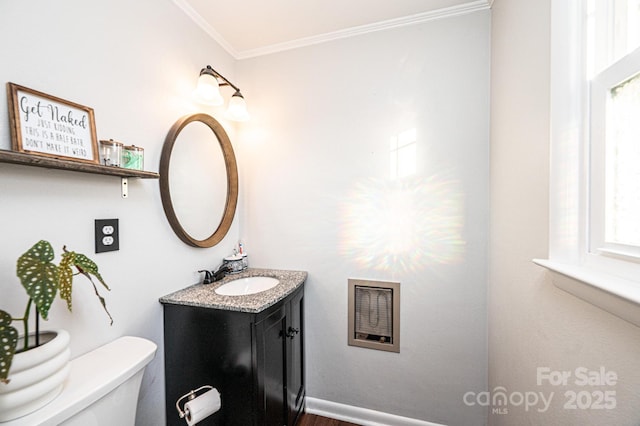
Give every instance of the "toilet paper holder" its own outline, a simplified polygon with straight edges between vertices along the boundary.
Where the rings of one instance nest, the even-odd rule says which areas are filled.
[[[182,400],[187,399],[187,402],[193,400],[198,396],[197,393],[203,390],[209,391],[215,389],[209,385],[203,385],[197,389],[193,390],[182,396],[176,401],[176,408],[181,419],[189,415],[188,409],[182,410],[179,405]]]

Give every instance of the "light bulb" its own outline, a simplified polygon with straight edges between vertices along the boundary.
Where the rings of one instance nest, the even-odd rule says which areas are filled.
[[[248,112],[246,107],[246,103],[243,97],[239,91],[236,91],[231,98],[229,102],[228,108],[226,112],[226,117],[231,120],[238,121],[245,121],[249,120],[250,116]]]
[[[218,81],[215,76],[204,69],[199,76],[197,86],[195,91],[197,100],[202,103],[213,106],[223,105],[224,99],[220,93]]]

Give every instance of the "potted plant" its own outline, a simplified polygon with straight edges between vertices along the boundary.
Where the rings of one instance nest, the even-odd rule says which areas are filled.
[[[40,240],[17,259],[17,275],[29,298],[23,316],[17,319],[5,311],[0,310],[0,411],[8,411],[6,404],[10,404],[9,397],[3,402],[3,396],[18,393],[11,388],[14,375],[9,376],[11,366],[17,358],[30,352],[36,353],[46,346],[57,346],[49,343],[51,336],[47,338],[39,329],[39,317],[47,321],[49,310],[57,293],[66,302],[68,309],[72,311],[72,285],[74,276],[80,274],[86,276],[93,286],[95,293],[112,324],[113,320],[106,307],[105,300],[100,294],[92,277],[96,278],[105,289],[110,290],[98,271],[98,266],[85,255],[67,250],[64,246],[59,265],[54,264],[54,250],[49,242]],[[13,418],[23,415],[38,408],[39,407],[21,407]],[[29,333],[30,315],[35,308],[35,333]],[[68,365],[68,333],[61,331],[66,342],[58,342],[58,346],[66,344],[66,361]],[[18,331],[11,323],[21,322],[24,333],[22,338],[18,338]],[[39,354],[36,364],[42,370],[45,363]],[[23,382],[13,386],[23,392],[27,386]],[[60,377],[62,369],[55,361],[51,361]],[[13,395],[13,399],[17,399],[22,406],[24,398]],[[58,394],[52,391],[55,395],[39,406],[44,405]],[[35,376],[31,373],[28,380],[33,381]],[[15,373],[16,381],[22,381],[18,378],[19,373]],[[40,395],[38,399],[42,402],[46,399]],[[9,419],[0,417],[1,422]]]

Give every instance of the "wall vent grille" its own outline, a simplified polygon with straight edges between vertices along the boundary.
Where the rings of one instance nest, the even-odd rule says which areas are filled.
[[[399,283],[353,279],[349,279],[349,318],[348,322],[349,332],[348,345],[395,352],[399,352],[399,302],[400,298]]]

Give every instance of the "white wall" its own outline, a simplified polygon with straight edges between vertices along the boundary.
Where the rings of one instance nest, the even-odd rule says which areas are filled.
[[[105,298],[116,323],[111,328],[89,285],[77,277],[74,292],[74,313],[69,315],[61,301],[55,302],[46,327],[63,327],[71,332],[73,357],[122,335],[137,335],[151,339],[159,345],[157,355],[145,374],[138,414],[138,425],[164,424],[163,319],[158,297],[196,282],[198,269],[215,267],[237,242],[239,225],[237,219],[226,239],[215,248],[202,250],[188,247],[175,236],[164,216],[156,180],[129,180],[129,199],[121,199],[119,178],[0,164],[0,307],[17,316],[22,314],[27,298],[15,275],[15,261],[19,255],[40,239],[50,240],[59,255],[64,244],[95,259],[112,290]],[[190,98],[199,69],[208,63],[233,80],[234,61],[170,1],[98,1],[64,0],[54,2],[39,0],[26,2],[4,1],[0,3],[1,82],[13,82],[94,108],[99,139],[113,139],[144,147],[146,168],[157,172],[162,144],[171,124],[184,114],[195,112],[197,107]],[[120,251],[95,255],[93,251],[93,221],[97,218],[120,218]],[[10,143],[5,94],[0,103],[0,148],[9,149]],[[233,141],[233,129],[223,122]]]
[[[546,258],[548,249],[549,94],[550,16],[550,1],[494,0],[492,13],[491,168],[491,226],[489,276],[489,389],[504,387],[509,392],[544,392],[547,397],[554,392],[550,408],[544,412],[509,405],[507,414],[490,415],[490,424],[497,425],[614,425],[637,425],[640,421],[637,404],[640,393],[640,371],[637,366],[640,349],[640,329],[554,287],[547,272],[531,263],[531,258]],[[574,375],[566,386],[537,386],[536,373],[538,367],[573,372],[581,366],[594,371],[602,367],[617,374],[619,382],[613,387],[581,387],[573,384]],[[570,410],[563,407],[568,400],[564,392],[597,392],[601,390],[614,390],[617,407],[611,410]]]
[[[485,11],[298,49],[239,62],[237,72],[252,113],[252,120],[242,128],[240,150],[244,163],[246,207],[244,211],[242,235],[253,266],[300,269],[310,272],[306,288],[307,366],[308,396],[449,425],[478,425],[486,422],[486,409],[463,405],[462,394],[486,389],[486,266],[487,262],[489,58],[490,13]],[[347,346],[347,281],[348,277],[401,281],[401,353],[395,354]],[[418,137],[417,176],[400,184],[388,182],[389,142],[392,135],[415,126]],[[398,190],[408,197],[402,211],[386,197]],[[396,235],[403,236],[397,260],[389,252]],[[398,221],[388,225],[386,216],[396,214]]]

